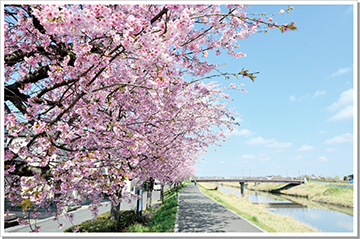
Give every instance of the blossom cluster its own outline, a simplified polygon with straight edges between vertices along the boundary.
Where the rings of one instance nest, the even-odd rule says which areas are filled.
[[[89,208],[96,217],[100,203],[104,196],[108,196],[114,205],[135,197],[124,192],[127,179],[140,182],[155,178],[164,183],[179,182],[196,172],[195,165],[209,146],[215,144],[225,136],[222,131],[214,128],[233,127],[232,116],[236,114],[220,101],[230,100],[231,96],[223,91],[216,82],[189,81],[187,77],[200,78],[219,68],[217,64],[210,63],[206,60],[213,51],[218,56],[222,51],[236,58],[243,57],[245,53],[237,52],[238,42],[257,32],[262,23],[246,16],[244,5],[227,5],[227,12],[218,5],[106,5],[99,4],[86,5],[17,5],[6,7],[5,38],[5,77],[6,99],[15,109],[5,114],[6,138],[9,142],[5,150],[5,161],[11,165],[5,168],[5,176],[11,177],[11,184],[6,187],[6,196],[15,205],[21,203],[25,212],[31,207],[34,211],[32,217],[38,217],[40,208],[48,208],[56,204],[55,218],[59,217],[70,204],[78,203],[87,198],[95,200]],[[32,175],[17,175],[16,166],[19,160],[42,170]],[[294,23],[283,26],[284,31],[294,29]],[[16,143],[17,136],[23,132],[22,141]],[[233,82],[228,88],[241,90]],[[34,232],[38,231],[40,227],[35,227]],[[73,214],[68,218],[73,221]]]

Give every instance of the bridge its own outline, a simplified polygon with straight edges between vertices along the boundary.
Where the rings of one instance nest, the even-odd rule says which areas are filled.
[[[301,180],[283,179],[272,179],[258,178],[245,177],[241,178],[233,178],[229,179],[225,178],[200,178],[192,179],[191,182],[219,182],[217,183],[226,182],[238,182],[240,185],[241,195],[243,195],[245,182],[246,183],[252,182],[257,183],[286,183],[290,185],[299,185],[305,183],[305,180]]]

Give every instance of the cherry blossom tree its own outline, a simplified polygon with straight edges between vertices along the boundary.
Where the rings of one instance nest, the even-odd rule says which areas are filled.
[[[90,207],[96,217],[99,204],[106,194],[112,201],[112,212],[118,211],[121,201],[132,196],[124,192],[125,180],[147,180],[151,177],[163,182],[180,181],[195,171],[194,166],[205,149],[210,145],[215,144],[225,136],[222,127],[232,128],[235,113],[229,110],[223,101],[229,100],[231,96],[223,93],[224,88],[215,82],[206,83],[208,79],[219,77],[247,77],[254,81],[255,75],[244,69],[230,73],[220,72],[219,65],[206,61],[208,53],[212,51],[218,55],[224,52],[236,58],[246,55],[239,51],[238,41],[260,31],[266,32],[275,27],[283,32],[296,29],[294,24],[273,24],[274,15],[249,15],[245,12],[247,5],[159,5],[155,4],[137,5],[78,5],[4,5],[4,39],[5,111],[6,143],[4,152],[5,196],[14,205],[22,205],[24,211],[29,213],[28,217],[38,218],[40,208],[50,208],[51,204],[56,204],[55,218],[61,215],[68,204],[81,202],[85,197],[95,200]],[[242,86],[232,84],[228,87],[243,91]],[[41,228],[30,224],[32,231],[37,232]],[[22,219],[21,223],[28,224],[28,220]],[[77,190],[77,197],[70,193]],[[74,215],[65,213],[72,220]],[[278,13],[290,11],[291,7]]]

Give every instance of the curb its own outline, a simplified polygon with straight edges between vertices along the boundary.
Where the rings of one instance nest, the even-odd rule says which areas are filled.
[[[177,206],[177,211],[176,216],[174,229],[174,233],[178,233],[179,231],[179,223],[178,219],[179,215],[179,206],[178,206]],[[179,193],[178,200],[178,204],[179,205],[179,202],[180,195]]]
[[[176,216],[174,229],[174,233],[178,233],[179,231],[179,218],[178,220],[179,216],[179,208],[180,194],[181,190],[178,195],[178,200],[177,204],[178,203]]]

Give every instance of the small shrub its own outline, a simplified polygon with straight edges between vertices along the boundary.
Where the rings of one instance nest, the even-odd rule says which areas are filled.
[[[92,220],[88,220],[79,224],[79,228],[78,232],[115,232],[122,231],[127,227],[135,223],[136,219],[136,215],[134,211],[121,211],[120,213],[120,217],[119,230],[117,229],[117,225],[116,220],[109,220],[110,214],[110,212],[105,213],[98,216],[96,219]],[[64,230],[64,232],[73,232],[77,225],[75,225]]]
[[[133,225],[128,228],[128,232],[149,232],[149,228],[144,226],[140,224],[137,224]]]
[[[256,216],[252,216],[251,219],[251,221],[255,223],[259,223],[258,218]]]

